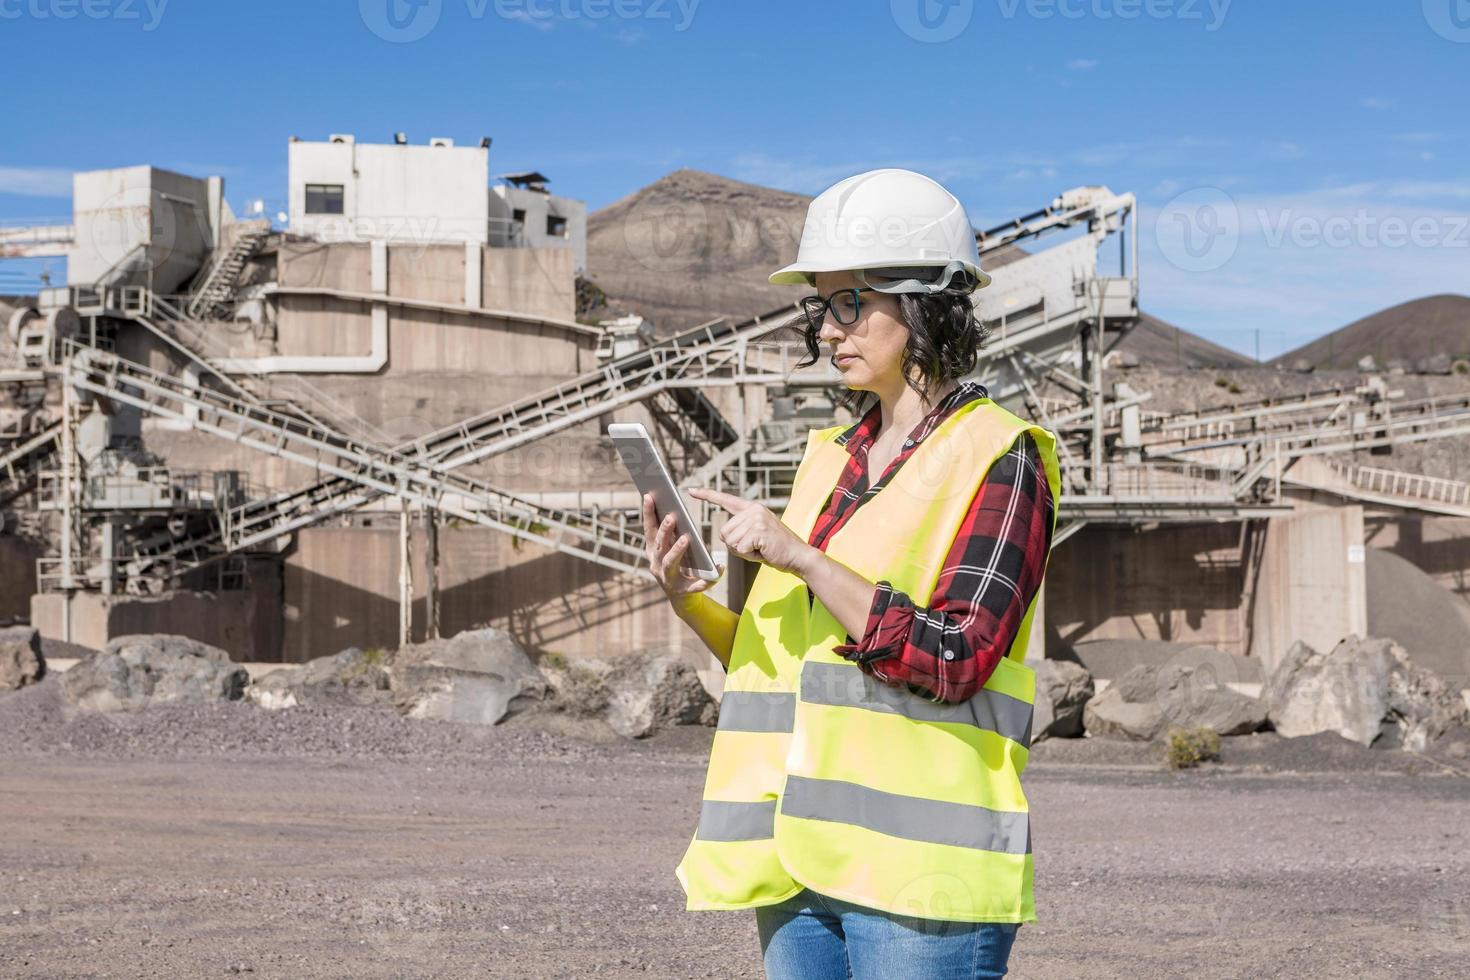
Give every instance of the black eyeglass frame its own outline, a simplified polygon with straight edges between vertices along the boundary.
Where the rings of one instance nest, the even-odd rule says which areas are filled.
[[[855,323],[861,314],[861,304],[860,293],[878,290],[873,287],[850,287],[836,290],[825,298],[818,294],[803,297],[800,302],[808,323],[814,329],[819,329],[827,311],[830,310],[839,324],[848,325]],[[837,308],[832,305],[833,299],[847,293],[853,294],[853,318],[845,320]]]

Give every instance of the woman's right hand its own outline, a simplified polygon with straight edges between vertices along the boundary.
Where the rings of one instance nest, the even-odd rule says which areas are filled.
[[[674,514],[666,515],[662,521],[658,520],[653,495],[644,493],[642,513],[647,554],[653,574],[669,599],[674,602],[705,591],[715,583],[701,579],[682,564],[690,545],[688,534],[677,535],[677,520]],[[723,565],[718,569],[723,572]]]

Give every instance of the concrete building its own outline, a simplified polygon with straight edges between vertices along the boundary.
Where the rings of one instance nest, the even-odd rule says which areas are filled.
[[[499,245],[524,244],[533,247],[552,247],[563,244],[573,250],[575,271],[580,275],[586,271],[586,249],[587,215],[585,202],[551,194],[547,188],[548,179],[537,171],[503,175],[501,183],[491,187],[491,243]]]

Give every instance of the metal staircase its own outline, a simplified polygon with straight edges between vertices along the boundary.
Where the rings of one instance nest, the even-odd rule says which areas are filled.
[[[242,229],[234,243],[210,264],[190,298],[186,309],[190,318],[208,320],[228,311],[229,304],[235,294],[239,275],[270,234],[269,223],[261,222],[260,227]]]

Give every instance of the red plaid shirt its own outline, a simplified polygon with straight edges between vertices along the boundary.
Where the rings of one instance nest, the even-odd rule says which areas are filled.
[[[878,582],[863,637],[833,649],[885,683],[908,688],[931,700],[954,703],[969,699],[979,691],[1012,644],[1027,609],[1040,585],[1051,540],[1053,502],[1034,440],[1023,434],[989,470],[946,557],[928,606],[918,606],[886,581]],[[962,382],[917,425],[876,484],[868,484],[867,455],[882,425],[878,405],[837,439],[852,455],[808,540],[821,550],[860,506],[879,492],[936,427],[964,403],[989,395],[978,383]]]

